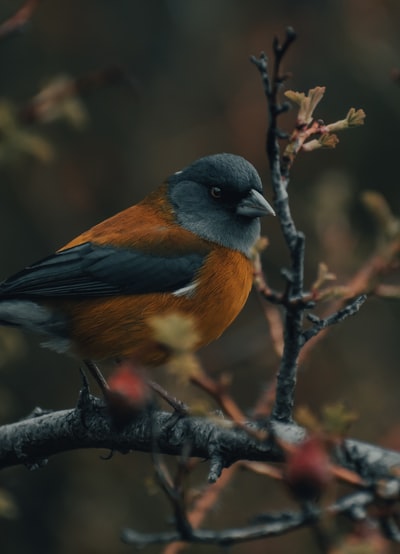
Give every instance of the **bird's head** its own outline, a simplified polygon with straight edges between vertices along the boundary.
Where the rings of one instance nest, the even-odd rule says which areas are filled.
[[[259,217],[275,213],[262,194],[262,184],[255,167],[243,158],[232,154],[223,153],[205,157],[196,161],[189,166],[173,175],[167,180],[170,200],[173,206],[178,223],[186,229],[205,239],[242,252],[248,257],[251,248],[260,234],[260,224]]]

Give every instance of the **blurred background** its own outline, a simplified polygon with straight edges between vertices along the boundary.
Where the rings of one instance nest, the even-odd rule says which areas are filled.
[[[299,36],[284,63],[293,76],[285,86],[300,91],[325,84],[327,94],[315,113],[327,123],[343,118],[351,106],[366,110],[366,125],[341,134],[338,148],[300,155],[294,166],[290,185],[291,205],[298,227],[307,234],[307,285],[315,280],[318,262],[325,261],[343,285],[376,249],[379,238],[376,224],[359,199],[362,192],[371,188],[383,194],[395,215],[400,215],[400,184],[398,176],[398,127],[400,123],[400,88],[393,76],[400,63],[400,3],[395,0],[246,0],[148,0],[144,2],[128,0],[43,0],[23,33],[0,42],[0,136],[8,134],[11,102],[17,111],[50,82],[63,76],[80,77],[120,64],[133,78],[134,88],[124,85],[101,86],[70,106],[64,118],[21,127],[23,147],[0,146],[0,279],[47,255],[90,226],[139,200],[163,179],[202,155],[225,151],[243,155],[255,165],[264,179],[266,197],[272,197],[265,150],[266,105],[259,76],[248,57],[263,50],[270,54],[273,37],[292,24]],[[52,458],[46,468],[32,472],[22,467],[7,469],[0,474],[0,549],[3,554],[123,553],[130,549],[119,541],[120,528],[130,526],[143,531],[167,529],[170,513],[166,498],[152,485],[153,473],[149,456],[138,452],[101,461],[99,451],[66,453]],[[317,413],[327,403],[340,401],[360,415],[351,432],[353,437],[394,447],[399,446],[399,300],[370,299],[357,316],[336,327],[313,349],[299,374],[296,405],[307,405]],[[6,330],[0,334],[0,422],[5,423],[26,416],[36,405],[49,410],[74,407],[81,384],[77,361],[41,349],[37,339]],[[251,409],[265,384],[272,383],[278,363],[263,314],[255,294],[235,323],[218,342],[201,352],[201,358],[210,373],[232,372],[232,393],[243,411]],[[287,495],[276,483],[248,473],[238,473],[204,524],[221,528],[244,524],[255,513],[292,505]],[[276,289],[284,285],[279,271],[288,261],[277,221],[264,221],[264,233],[271,241],[263,257],[268,280]],[[233,547],[234,552],[316,552],[310,532],[306,530],[285,537]],[[20,7],[23,1],[3,0],[0,6],[0,21],[6,20]],[[196,390],[178,390],[169,384],[172,391],[185,400],[196,402],[203,396]],[[190,478],[192,487],[204,486],[206,468],[201,468]],[[295,111],[282,118],[282,128],[292,129]],[[216,547],[195,547],[192,552],[218,552]],[[161,552],[161,548],[148,548],[148,553]],[[155,377],[168,384],[160,371]]]

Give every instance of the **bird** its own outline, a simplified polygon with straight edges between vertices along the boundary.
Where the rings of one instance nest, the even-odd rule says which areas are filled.
[[[85,360],[99,361],[132,359],[147,367],[162,365],[169,357],[168,349],[156,341],[149,322],[152,317],[178,313],[193,319],[198,335],[195,350],[217,339],[238,315],[247,300],[252,284],[251,249],[260,235],[260,216],[275,214],[264,196],[260,176],[252,164],[239,155],[221,153],[202,157],[171,176],[141,201],[92,227],[46,258],[23,269],[0,283],[0,325],[11,326],[41,335],[46,346],[61,353],[68,353]]]

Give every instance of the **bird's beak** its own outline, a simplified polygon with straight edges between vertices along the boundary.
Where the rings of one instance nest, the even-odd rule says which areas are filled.
[[[260,217],[266,215],[275,215],[274,210],[261,193],[254,189],[251,189],[247,196],[241,200],[236,209],[236,214],[252,218]]]

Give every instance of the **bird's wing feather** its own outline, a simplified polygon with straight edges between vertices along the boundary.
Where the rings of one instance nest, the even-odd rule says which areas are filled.
[[[0,284],[0,298],[11,297],[27,298],[44,297],[67,298],[71,297],[88,298],[125,294],[142,294],[158,292],[172,292],[188,285],[194,280],[205,259],[205,254],[192,253],[164,256],[147,254],[136,249],[97,245],[86,241],[86,243],[63,250],[21,271]]]

